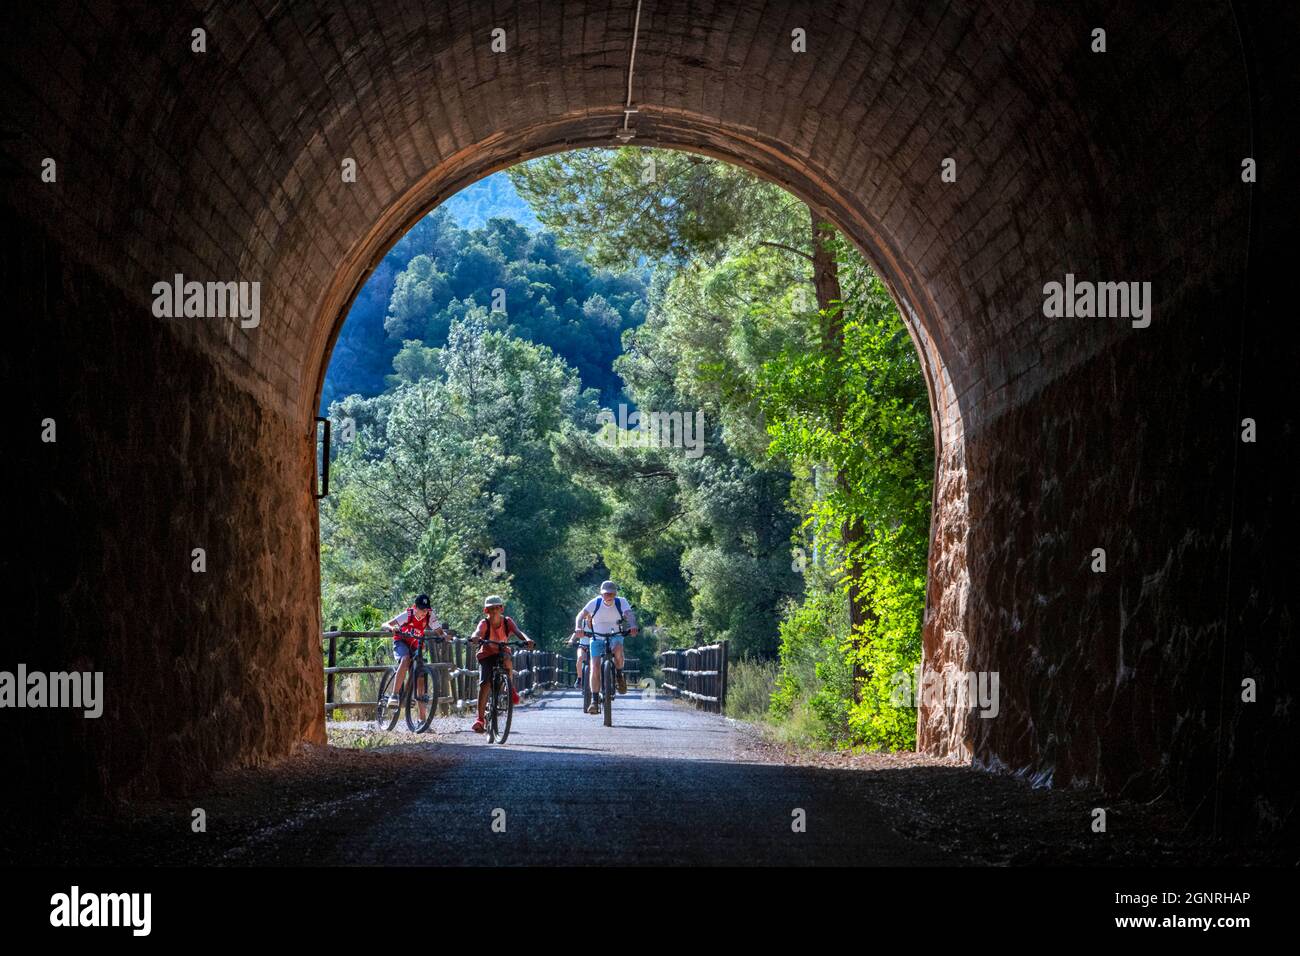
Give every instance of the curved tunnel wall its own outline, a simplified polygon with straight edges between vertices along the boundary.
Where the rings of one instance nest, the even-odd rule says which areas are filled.
[[[920,746],[1062,785],[1092,782],[1125,794],[1173,793],[1202,811],[1208,794],[1277,821],[1290,805],[1247,742],[1284,741],[1294,717],[1254,724],[1233,693],[1244,664],[1280,693],[1292,645],[1245,647],[1246,619],[1283,613],[1230,587],[1271,547],[1265,532],[1234,557],[1237,392],[1253,207],[1239,167],[1255,140],[1251,110],[1265,108],[1231,5],[1198,5],[1170,24],[1136,8],[1057,9],[1032,3],[867,4],[661,3],[646,4],[637,51],[635,143],[681,147],[727,158],[783,184],[825,212],[862,247],[892,286],[927,362],[940,445],[925,642],[927,667],[1000,673],[1000,716],[989,721],[938,703],[921,709]],[[58,720],[55,762],[38,759],[48,720],[20,713],[15,738],[31,771],[80,793],[124,795],[187,787],[217,768],[279,757],[301,739],[323,740],[311,420],[333,339],[352,297],[389,245],[433,204],[489,171],[553,149],[613,144],[625,96],[634,2],[352,4],[318,1],[300,4],[214,4],[205,10],[66,5],[41,18],[6,12],[5,281],[25,317],[3,371],[22,420],[57,419],[59,442],[21,451],[38,506],[19,517],[11,571],[29,595],[29,614],[59,636],[28,655],[28,667],[104,669],[108,701],[101,721]],[[1045,319],[1042,286],[1069,273],[1094,281],[1151,281],[1152,325],[1136,330],[1124,319]],[[153,317],[151,287],[179,272],[188,279],[260,281],[261,323]],[[1108,30],[1108,53],[1090,52],[1093,27]],[[38,179],[45,156],[58,160],[57,184]],[[807,30],[808,54],[790,51],[793,28]],[[190,571],[191,548],[206,548],[207,572]],[[1107,549],[1106,574],[1088,568],[1095,547]],[[357,183],[342,183],[339,164],[356,159]],[[191,52],[193,28],[206,29],[207,53]],[[957,182],[941,182],[940,162],[956,159]],[[506,30],[506,53],[489,48],[495,27]]]

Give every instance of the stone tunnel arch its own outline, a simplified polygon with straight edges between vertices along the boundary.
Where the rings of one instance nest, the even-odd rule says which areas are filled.
[[[1200,586],[1252,566],[1228,561],[1234,494],[1226,482],[1239,376],[1227,358],[1240,325],[1216,329],[1214,316],[1241,316],[1252,219],[1239,173],[1253,124],[1238,16],[1230,4],[1196,6],[1171,24],[1139,6],[1102,10],[959,0],[942,5],[655,1],[643,13],[637,45],[635,143],[697,150],[756,170],[823,210],[878,266],[906,314],[928,368],[940,442],[925,649],[930,665],[1001,672],[1002,717],[988,722],[941,710],[922,715],[922,747],[1062,784],[1089,783],[1132,794],[1171,790],[1193,805],[1222,790],[1227,760],[1235,793],[1264,817],[1278,808],[1244,795],[1262,779],[1251,754],[1286,733],[1261,730],[1224,695],[1232,607]],[[625,100],[634,0],[393,5],[370,11],[340,0],[278,5],[215,2],[207,8],[5,17],[6,128],[4,189],[6,270],[18,307],[42,320],[24,329],[3,368],[25,414],[59,419],[58,457],[24,451],[40,507],[19,518],[18,542],[44,559],[14,572],[33,595],[33,618],[58,622],[61,645],[34,652],[33,663],[102,668],[110,695],[103,721],[60,730],[62,761],[42,762],[28,746],[24,763],[54,786],[108,795],[186,786],[221,767],[273,758],[324,733],[315,634],[319,627],[311,423],[329,349],[346,306],[386,247],[435,202],[486,173],[548,150],[613,144]],[[1152,281],[1156,316],[1145,330],[1110,320],[1045,320],[1041,287],[1069,272],[1084,279]],[[150,289],[178,272],[191,279],[260,281],[261,323],[155,318]],[[88,528],[85,554],[61,555],[47,538]],[[1255,648],[1252,659],[1269,676],[1284,674],[1282,655]],[[58,159],[58,184],[38,190],[28,172]],[[52,387],[34,373],[71,360],[79,367]],[[1100,545],[1112,556],[1107,575],[1089,574],[1086,557]],[[1097,19],[1110,31],[1109,53],[1088,48]],[[75,609],[111,593],[94,627]],[[18,740],[44,734],[29,714],[16,723]],[[208,571],[192,574],[188,554],[204,545]],[[790,50],[794,27],[807,30],[809,54]],[[341,184],[340,162],[356,159],[357,183]],[[207,52],[191,52],[194,27],[207,30]],[[939,179],[943,159],[956,159],[956,183]],[[495,27],[506,29],[506,52],[489,46]]]

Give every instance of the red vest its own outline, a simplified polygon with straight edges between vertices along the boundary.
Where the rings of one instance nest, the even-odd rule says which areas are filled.
[[[413,605],[408,610],[408,620],[400,626],[399,633],[406,635],[405,637],[395,636],[394,640],[401,639],[413,649],[418,645],[418,638],[423,636],[427,627],[432,620],[432,613],[431,609],[423,621],[418,620],[415,616],[415,609]]]

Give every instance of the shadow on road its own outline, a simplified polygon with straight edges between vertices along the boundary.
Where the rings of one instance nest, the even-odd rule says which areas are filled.
[[[0,818],[0,857],[18,865],[200,865],[387,864],[419,846],[418,862],[454,861],[460,865],[589,864],[590,846],[608,844],[618,864],[759,865],[1171,864],[1295,861],[1291,849],[1218,845],[1182,830],[1182,820],[1165,809],[1108,800],[1108,833],[1096,835],[1089,826],[1100,795],[1085,790],[1037,791],[1020,780],[960,767],[900,762],[880,770],[791,764],[747,747],[733,723],[670,702],[619,698],[613,728],[581,710],[581,696],[571,690],[519,708],[508,744],[490,745],[456,718],[441,721],[437,735],[379,734],[358,723],[352,748],[303,746],[297,755],[273,766],[229,772],[185,799],[134,803],[110,817],[80,817],[77,826],[40,826]],[[204,810],[206,830],[194,832],[194,809]],[[609,821],[616,821],[616,840],[609,842]]]

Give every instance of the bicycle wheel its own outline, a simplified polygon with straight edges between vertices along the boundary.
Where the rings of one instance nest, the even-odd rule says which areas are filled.
[[[438,700],[437,673],[432,666],[426,663],[421,665],[418,671],[418,676],[413,675],[411,679],[411,692],[406,695],[406,723],[410,730],[420,733],[427,731],[435,715]]]
[[[401,700],[390,705],[389,700],[396,676],[396,668],[390,668],[382,677],[376,702],[375,719],[376,728],[382,730],[391,730],[395,727],[401,712]]]
[[[487,705],[488,714],[487,729],[488,740],[489,744],[494,743],[497,735],[497,721],[498,689],[501,675],[498,667],[493,669],[489,690]]]
[[[495,711],[496,717],[496,730],[498,734],[498,743],[504,744],[510,731],[513,708],[511,678],[503,670],[500,674],[500,682],[497,691],[497,698]]]
[[[581,681],[583,697],[583,712],[585,713],[589,710],[591,703],[590,674],[590,667],[589,662],[584,662]]]
[[[615,695],[615,667],[611,656],[607,656],[602,665],[603,718],[605,727],[612,726],[612,702]]]

